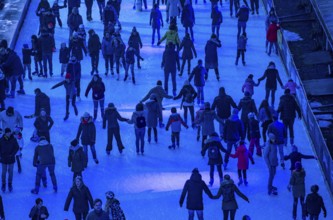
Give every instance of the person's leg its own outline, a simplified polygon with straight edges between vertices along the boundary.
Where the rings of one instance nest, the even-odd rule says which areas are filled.
[[[136,149],[136,153],[139,154],[139,129],[137,128],[135,128],[135,137]]]
[[[157,29],[158,41],[160,41],[160,28],[158,27]]]
[[[153,128],[149,127],[148,128],[148,143],[152,142],[151,141],[151,129]]]
[[[47,58],[46,54],[43,54],[42,57],[44,72],[44,77],[47,77]]]
[[[57,182],[55,174],[54,170],[55,172],[55,165],[53,164],[54,165],[50,165],[46,166],[48,167],[48,169],[51,179],[53,186],[53,188],[56,192],[57,190]]]
[[[184,110],[184,121],[187,125],[187,120],[188,110],[189,106],[183,106]]]
[[[169,75],[170,73],[164,70],[164,89],[168,95],[168,83]]]
[[[188,210],[188,220],[194,220],[194,210]]]
[[[188,107],[190,113],[191,119],[191,125],[193,128],[194,124],[194,119],[195,121],[194,116],[194,106],[193,105]]]
[[[238,21],[237,28],[238,28],[237,35],[237,40],[239,38],[241,31],[242,26],[242,22]]]
[[[93,98],[94,113],[93,114],[93,120],[96,120],[97,118],[98,104],[98,100],[94,100]]]
[[[304,197],[302,196],[301,195],[300,199],[302,214],[302,218],[305,219],[306,215],[306,213],[304,201]]]
[[[173,95],[175,96],[177,90],[176,77],[176,72],[171,72],[171,76],[173,89]]]
[[[12,188],[13,174],[13,171],[14,163],[10,164],[7,165],[8,171],[8,187],[11,192]]]
[[[141,150],[140,148],[142,155],[144,152],[144,142],[145,144],[144,140],[145,134],[146,129],[145,128],[141,128],[140,130],[139,137],[139,141],[141,146]]]
[[[76,79],[75,82],[75,86],[77,91],[76,96],[79,97],[80,97],[81,88],[80,87],[80,79]]]
[[[52,53],[51,53],[47,55],[48,65],[49,63],[49,68],[50,76],[54,75],[53,74],[53,64],[52,57]]]
[[[293,218],[296,219],[297,213],[298,198],[299,197],[293,197],[293,211],[292,209]]]
[[[152,39],[151,44],[153,45],[154,44],[155,36],[156,28],[153,27],[152,30]]]
[[[244,65],[246,64],[245,59],[245,51],[243,50],[241,50],[242,62],[243,66]]]
[[[203,210],[196,210],[197,215],[198,219],[199,220],[204,220],[203,214]]]
[[[216,165],[219,177],[220,181],[220,184],[223,180],[223,176],[222,165],[220,164],[218,164]]]
[[[229,155],[231,152],[233,144],[233,142],[228,141],[227,144],[227,150],[228,154],[225,154],[224,163],[225,161],[224,167],[226,168],[227,165],[229,160]]]
[[[171,140],[172,144],[171,146],[174,150],[175,148],[175,134],[173,131],[171,134]]]
[[[218,25],[220,24],[216,25],[216,33],[217,39],[219,39],[220,25]]]
[[[215,34],[216,26],[217,25],[213,25],[211,26],[212,34]]]
[[[182,76],[185,65],[186,60],[184,58],[182,61],[180,73],[179,75]]]
[[[122,151],[124,148],[121,138],[120,133],[120,129],[119,127],[114,129],[114,133],[118,148],[119,152],[122,153]]]
[[[253,138],[255,139],[254,144],[256,147],[256,153],[258,156],[262,156],[262,151],[260,145],[260,139],[258,138]]]
[[[104,118],[104,98],[102,99],[100,99],[99,102],[101,113],[101,117]]]
[[[214,181],[214,173],[215,165],[212,165],[211,163],[210,168],[210,180],[209,184],[212,185]]]
[[[18,171],[20,174],[22,170],[21,166],[20,157],[21,156],[17,155],[15,157],[17,163],[18,169]]]
[[[290,139],[290,144],[293,145],[294,143],[294,120],[296,119],[290,119],[289,125]]]
[[[278,147],[280,159],[281,166],[284,168],[284,144],[278,144]]]
[[[270,91],[272,91],[268,88],[265,88],[265,100],[269,101],[267,100],[269,100]]]
[[[241,50],[237,49],[237,53],[236,58],[235,65],[238,65],[238,61],[240,56],[240,51]]]
[[[79,212],[74,212],[75,218],[75,220],[82,220],[82,214]]]
[[[77,117],[78,114],[78,110],[76,104],[76,96],[74,95],[73,94],[71,103],[73,108],[74,108],[74,112]]]
[[[229,212],[229,210],[223,210],[223,220],[228,220]],[[232,0],[230,0],[230,1],[231,1]]]
[[[156,127],[153,128],[154,136],[154,141],[157,143],[158,142],[157,129]]]
[[[234,210],[230,210],[230,220],[234,220],[235,219],[236,209],[232,209]]]
[[[271,106],[274,107],[275,99],[275,92],[277,91],[272,89],[271,92]]]
[[[112,150],[113,146],[112,147],[113,135],[113,130],[112,128],[108,128],[107,141],[107,145],[106,150],[108,155]]]
[[[93,158],[97,164],[97,160],[96,162],[97,158],[97,154],[96,151],[95,146],[96,145],[92,144],[91,143],[90,148]]]

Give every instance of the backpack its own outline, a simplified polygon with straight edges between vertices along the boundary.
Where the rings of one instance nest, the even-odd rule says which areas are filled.
[[[214,146],[210,146],[208,149],[208,157],[211,159],[217,159],[219,155],[219,150],[217,146],[213,145]]]
[[[146,120],[144,116],[142,114],[140,117],[139,115],[136,119],[136,125],[138,128],[142,128],[146,127]]]

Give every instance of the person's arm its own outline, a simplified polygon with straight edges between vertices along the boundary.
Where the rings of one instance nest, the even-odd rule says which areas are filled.
[[[277,73],[277,79],[281,87],[283,88],[283,84],[278,72]]]
[[[223,188],[220,186],[219,190],[217,194],[217,195],[214,196],[213,194],[212,199],[219,199],[221,196],[223,192]]]
[[[83,127],[82,129],[82,123],[79,124],[81,125],[79,125],[76,137],[76,140],[79,140],[80,137],[82,132]]]
[[[296,101],[295,99],[295,106],[297,114],[298,114],[298,118],[301,119],[302,118],[302,114],[299,106],[297,102]]]
[[[187,180],[183,188],[179,202],[180,206],[181,207],[182,207],[184,200],[188,190],[188,182]]]
[[[321,207],[323,211],[324,218],[326,218],[327,214],[327,211],[324,203],[322,197],[321,198]]]
[[[302,159],[316,159],[318,158],[312,155],[305,155],[301,153],[299,153]]]
[[[233,99],[231,99],[233,98],[229,96],[230,100],[230,103],[233,108],[237,108],[237,106]]]
[[[208,187],[204,181],[202,181],[202,186],[204,191],[208,196],[208,197],[212,199],[213,197],[212,193],[211,192]]]
[[[64,207],[64,211],[68,211],[69,209],[70,204],[73,197],[73,193],[72,190],[70,190],[67,196]]]
[[[236,193],[236,194],[249,203],[249,201],[248,197],[247,197],[240,191],[236,185],[234,185],[234,189]]]
[[[123,121],[127,121],[130,119],[124,118],[120,115],[118,111],[116,111],[116,116],[118,120]]]
[[[87,87],[85,93],[86,98],[87,97],[91,88],[92,88],[92,83],[90,82]]]
[[[64,80],[60,82],[51,87],[51,89],[54,89],[59,87],[63,85],[64,85],[65,81],[66,80]]]
[[[54,123],[53,119],[49,116],[48,115],[49,122],[48,129],[49,131],[52,127]]]
[[[91,208],[92,210],[93,208],[93,199],[90,191],[88,187],[87,190],[87,195],[89,204]]]
[[[184,94],[183,90],[185,89],[182,88],[178,95],[173,98],[174,100],[181,99],[179,98],[183,97],[183,92]]]
[[[170,116],[169,118],[166,126],[166,130],[168,130],[170,125],[171,125],[172,121]]]

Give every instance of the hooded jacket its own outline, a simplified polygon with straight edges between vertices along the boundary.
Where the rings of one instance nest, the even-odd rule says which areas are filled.
[[[78,144],[77,146],[70,146],[69,150],[68,159],[68,167],[71,167],[71,171],[74,172],[78,173],[83,171],[86,166],[87,168],[87,158],[84,152],[82,147]]]
[[[174,132],[180,132],[181,130],[181,125],[183,125],[183,126],[188,128],[188,127],[182,118],[179,113],[172,113],[169,118],[167,123],[166,128],[167,130],[171,125],[171,131]]]
[[[290,94],[285,94],[281,96],[277,112],[280,113],[281,113],[280,116],[281,120],[288,120],[295,119],[296,117],[296,111],[299,118],[301,117],[301,111],[299,106],[294,96]]]
[[[289,184],[290,185],[292,186],[292,190],[293,196],[294,198],[305,197],[305,179],[306,173],[304,169],[303,168],[300,170],[294,170],[290,179]]]
[[[184,201],[186,195],[187,195],[186,208],[190,210],[202,210],[204,209],[203,204],[203,191],[212,199],[212,195],[209,189],[206,184],[202,179],[201,175],[197,172],[193,172],[189,180],[186,181],[182,191],[179,203],[182,205]]]
[[[251,98],[251,96],[244,96],[240,101],[237,108],[242,112],[241,115],[241,120],[242,120],[244,124],[248,123],[248,115],[250,112],[254,112],[256,116],[257,114],[257,108],[254,99]]]
[[[89,188],[82,183],[80,188],[78,188],[74,181],[74,183],[67,196],[64,208],[65,211],[68,211],[69,207],[70,204],[72,199],[74,200],[73,208],[73,212],[76,213],[86,213],[88,212],[91,207],[92,210],[93,206],[93,201],[92,196],[90,192]],[[90,204],[90,208],[89,207]]]
[[[216,39],[212,38],[213,39],[208,40],[205,47],[205,68],[208,69],[213,69],[218,67],[218,55],[217,48],[219,48],[222,46],[220,41]]]
[[[317,193],[314,192],[307,195],[305,203],[305,207],[306,213],[311,214],[309,215],[314,215],[318,216],[320,214],[321,210],[322,209],[324,213],[327,213],[326,208],[323,201],[322,197]]]
[[[197,56],[197,54],[194,45],[192,41],[189,37],[184,37],[180,45],[179,51],[183,49],[182,55],[182,59],[185,60],[189,60],[193,59],[193,53],[196,58]]]
[[[189,81],[191,81],[194,76],[194,85],[197,87],[201,87],[205,86],[205,76],[207,73],[206,69],[201,65],[197,65],[192,71],[189,77]]]
[[[202,129],[202,135],[209,135],[215,132],[214,120],[216,120],[221,123],[222,123],[222,119],[221,119],[216,115],[215,111],[214,111],[210,109],[205,109],[200,118],[198,122],[199,123],[201,123]]]
[[[158,102],[159,101],[153,100],[155,99],[151,99],[145,103],[145,105],[147,109],[147,121],[146,121],[148,129],[149,128],[156,128],[159,120],[162,121],[162,111],[161,107]]]
[[[1,127],[3,131],[6,128],[10,128],[12,132],[13,131],[15,130],[15,127],[19,127],[23,128],[23,120],[21,115],[18,111],[14,110],[14,114],[12,116],[8,116],[6,110],[5,110],[1,112],[0,113],[0,129]]]
[[[269,125],[267,130],[268,134],[271,133],[273,133],[275,135],[276,139],[276,144],[284,144],[285,142],[284,138],[286,133],[286,129],[283,123],[282,123],[277,120],[276,120]]]
[[[96,141],[96,128],[91,116],[90,115],[88,119],[86,119],[83,117],[81,117],[80,122],[82,123],[80,123],[76,137],[76,138],[78,141],[81,136],[81,144],[84,145],[94,145]]]
[[[147,125],[147,116],[145,111],[137,111],[133,112],[131,119],[128,122],[128,123],[133,124],[134,124],[135,129],[140,129],[137,126],[137,118],[142,116],[142,117],[146,118],[145,119]]]
[[[264,158],[266,163],[268,167],[273,166],[275,167],[278,166],[278,159],[277,155],[278,151],[277,146],[275,143],[271,143],[271,141],[268,141],[264,149]]]

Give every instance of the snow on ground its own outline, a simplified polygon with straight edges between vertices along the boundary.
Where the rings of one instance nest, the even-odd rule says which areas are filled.
[[[105,154],[106,140],[106,130],[102,129],[100,114],[96,123],[97,131],[97,139],[96,146],[99,165],[94,164],[90,152],[88,169],[83,173],[84,181],[91,191],[94,198],[100,198],[105,202],[105,192],[112,190],[120,201],[128,220],[187,219],[186,207],[180,208],[178,202],[183,185],[190,175],[193,168],[197,166],[207,184],[209,180],[209,168],[207,164],[208,157],[202,158],[200,154],[200,143],[195,140],[196,131],[183,129],[181,133],[181,148],[171,152],[167,147],[171,141],[169,132],[158,128],[159,142],[145,145],[145,156],[137,156],[135,152],[134,131],[133,125],[119,123],[125,149],[122,155],[117,152],[115,143],[110,157]],[[72,174],[67,166],[68,145],[76,135],[80,116],[86,111],[92,113],[93,108],[91,98],[86,98],[81,94],[82,101],[77,103],[79,110],[79,116],[75,116],[72,109],[68,120],[64,122],[65,109],[64,88],[49,90],[53,85],[61,80],[57,51],[54,55],[54,76],[50,79],[34,78],[33,81],[25,80],[26,95],[6,100],[7,106],[12,105],[23,115],[32,114],[34,110],[34,89],[39,87],[51,97],[52,115],[55,123],[51,131],[51,139],[56,155],[56,175],[58,182],[58,193],[53,193],[51,182],[48,175],[48,188],[42,188],[37,196],[29,192],[34,186],[36,169],[32,165],[33,150],[36,144],[29,141],[33,128],[33,120],[25,119],[23,132],[26,144],[22,160],[23,172],[19,175],[15,166],[13,185],[14,189],[12,193],[2,193],[7,220],[26,219],[36,198],[41,197],[49,210],[51,220],[74,219],[73,213],[63,211],[64,203],[72,183]],[[229,17],[228,2],[222,8],[224,19],[220,32],[222,47],[219,51],[219,67],[222,81],[217,82],[211,69],[205,89],[205,100],[211,102],[218,93],[219,87],[224,86],[237,103],[242,98],[241,87],[248,74],[252,73],[255,79],[261,76],[270,61],[275,61],[282,79],[286,83],[287,77],[279,57],[274,56],[268,57],[265,53],[264,9],[260,7],[260,15],[251,16],[247,26],[248,44],[246,55],[246,67],[234,65],[236,50],[237,19]],[[164,45],[151,47],[151,29],[148,24],[150,11],[137,12],[132,9],[132,1],[123,1],[120,19],[123,26],[122,37],[126,43],[132,27],[136,26],[140,34],[144,45],[141,53],[144,58],[141,70],[135,69],[137,84],[133,86],[131,82],[116,81],[115,77],[104,77],[104,60],[100,59],[99,70],[106,87],[106,103],[113,102],[122,116],[129,118],[138,102],[159,79],[163,79],[163,72],[160,67]],[[292,195],[287,189],[290,173],[289,169],[283,170],[278,167],[274,184],[279,188],[279,195],[275,197],[267,196],[267,186],[268,172],[263,159],[255,157],[256,165],[251,165],[248,174],[249,185],[238,188],[250,198],[249,204],[237,197],[239,208],[236,214],[236,220],[245,214],[250,215],[252,219],[292,219]],[[200,59],[204,59],[204,46],[210,35],[210,4],[199,1],[199,5],[193,5],[196,12],[195,37],[195,45]],[[307,173],[306,180],[307,194],[311,185],[318,184],[328,211],[327,220],[332,218],[333,205],[318,163],[314,160],[304,161],[304,167]],[[35,14],[38,1],[33,1],[30,8],[15,50],[20,53],[23,43],[30,43],[30,36],[37,33],[38,19]],[[304,124],[296,119],[295,128],[295,142],[301,152],[308,154],[314,154]],[[214,220],[222,218],[221,200],[211,200],[204,195],[204,219]],[[86,29],[94,28],[101,37],[103,28],[99,18],[96,2],[94,2],[92,23],[85,20],[85,6],[81,5],[80,12],[83,16]],[[67,8],[60,12],[65,27],[56,29],[56,45],[59,50],[61,42],[68,42],[68,29],[66,25]],[[82,63],[82,75],[81,86],[83,94],[90,79],[90,58],[86,57]],[[179,107],[180,101],[165,100],[164,122],[166,122],[172,106]],[[264,87],[262,83],[255,91],[254,97],[258,108],[264,97]],[[227,173],[237,182],[237,161],[231,159]],[[178,92],[186,78],[186,74],[181,78],[177,76]],[[210,190],[216,195],[218,188],[217,181]],[[283,91],[278,88],[276,106]],[[183,27],[179,26],[180,37],[185,36]],[[161,6],[162,12],[165,20],[165,6]],[[288,146],[284,153],[289,153],[292,147]],[[191,62],[193,67],[197,63],[196,59]],[[162,35],[167,30],[166,26],[161,31]],[[125,75],[122,69],[121,78]],[[215,181],[219,177],[215,173]],[[149,0],[149,10],[152,4]],[[299,207],[298,217],[301,213]]]

